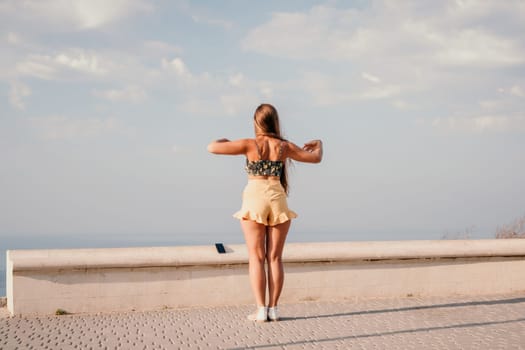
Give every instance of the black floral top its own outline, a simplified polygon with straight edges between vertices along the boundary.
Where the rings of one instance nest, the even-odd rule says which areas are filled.
[[[277,160],[279,161],[263,160],[250,161],[246,158],[246,164],[245,168],[246,172],[250,175],[261,176],[275,176],[280,177],[283,167],[283,161]]]
[[[275,176],[280,177],[283,169],[284,163],[282,160],[274,160],[276,161],[268,160],[263,160],[261,154],[260,149],[256,141],[254,139],[257,150],[259,156],[259,160],[254,161],[250,161],[246,158],[246,164],[245,168],[246,172],[250,175],[259,176]],[[281,142],[279,149],[278,159],[280,159],[282,155],[283,142]]]

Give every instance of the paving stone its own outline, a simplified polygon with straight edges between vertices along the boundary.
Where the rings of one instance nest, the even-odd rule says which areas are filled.
[[[164,309],[159,311],[30,317],[8,317],[5,311],[0,311],[0,349],[214,349],[455,349],[525,349],[525,293],[477,297],[380,299],[352,299],[345,302],[309,302],[280,305],[282,320],[278,322],[257,323],[246,320],[246,315],[254,311],[248,306],[184,309]]]

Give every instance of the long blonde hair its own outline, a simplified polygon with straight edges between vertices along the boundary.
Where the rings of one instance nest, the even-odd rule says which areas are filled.
[[[263,135],[278,139],[282,141],[286,141],[281,134],[278,112],[271,104],[261,104],[256,108],[254,115],[254,124],[256,137],[258,135]],[[288,188],[287,163],[290,163],[288,158],[283,161],[283,166],[279,181],[288,195]]]

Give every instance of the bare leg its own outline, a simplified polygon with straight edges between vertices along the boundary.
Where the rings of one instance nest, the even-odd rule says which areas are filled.
[[[265,245],[267,228],[263,225],[250,220],[241,220],[241,226],[244,233],[245,239],[247,245],[249,257],[249,274],[251,286],[256,300],[257,306],[265,306],[266,286],[266,275],[264,267],[265,259]]]
[[[269,294],[269,307],[273,307],[277,305],[283,287],[284,279],[284,271],[282,261],[282,255],[285,242],[291,223],[291,219],[286,222],[268,228],[267,247],[268,274]]]

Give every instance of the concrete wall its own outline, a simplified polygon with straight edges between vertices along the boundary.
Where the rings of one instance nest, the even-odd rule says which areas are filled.
[[[50,314],[60,308],[72,313],[156,309],[172,307],[209,306],[253,303],[247,272],[247,252],[244,245],[227,246],[227,254],[217,254],[214,245],[204,246],[141,248],[39,250],[16,250],[7,252],[7,290],[8,308],[11,314]],[[395,297],[464,294],[486,294],[525,291],[525,240],[509,239],[502,240],[406,241],[376,242],[294,243],[286,245],[284,256],[286,279],[281,302],[293,302],[311,300],[338,300],[359,297]]]

